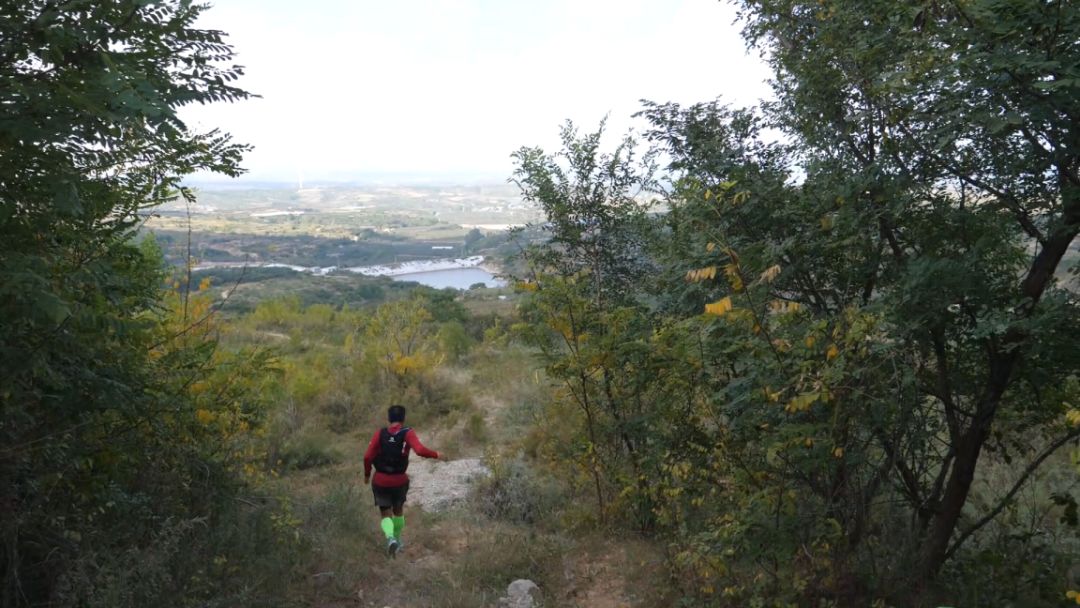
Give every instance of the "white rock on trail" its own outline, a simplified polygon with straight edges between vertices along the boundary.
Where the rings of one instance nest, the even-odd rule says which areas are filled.
[[[456,460],[447,462],[431,460],[417,460],[411,463],[408,470],[410,479],[409,502],[417,505],[429,512],[437,512],[445,510],[465,500],[469,493],[472,481],[490,475],[490,471],[478,458]]]
[[[539,588],[533,581],[526,579],[519,579],[514,581],[508,586],[506,596],[500,599],[498,604],[499,608],[534,608],[536,604],[534,593],[539,594]]]

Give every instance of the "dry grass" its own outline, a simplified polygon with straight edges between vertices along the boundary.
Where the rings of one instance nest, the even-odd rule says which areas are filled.
[[[662,553],[646,541],[609,539],[601,529],[572,535],[562,528],[558,514],[568,501],[553,485],[528,470],[510,480],[510,484],[526,484],[506,496],[539,500],[542,517],[504,517],[501,511],[486,516],[475,502],[448,513],[431,514],[406,504],[405,550],[395,561],[387,558],[369,488],[362,485],[362,456],[372,429],[382,422],[381,411],[372,411],[369,422],[350,434],[324,435],[325,449],[343,455],[341,462],[287,473],[278,481],[292,498],[294,515],[302,522],[300,529],[309,546],[309,556],[290,599],[300,606],[326,607],[465,608],[494,606],[514,579],[529,578],[541,586],[544,606],[663,606],[666,599],[656,592],[665,588]],[[471,355],[465,367],[443,370],[441,379],[470,396],[467,407],[429,421],[418,430],[424,442],[437,450],[450,450],[454,458],[501,453],[517,453],[517,447],[547,389],[542,374],[535,374],[530,354],[511,346],[494,349],[485,347]],[[528,468],[527,462],[514,458],[515,466]]]
[[[304,529],[313,544],[313,556],[301,585],[294,589],[296,602],[309,606],[393,606],[397,608],[487,608],[495,604],[510,582],[519,578],[531,579],[541,587],[545,606],[617,607],[666,605],[658,591],[665,588],[662,553],[645,541],[612,541],[599,532],[576,539],[559,532],[532,526],[495,521],[467,510],[432,515],[415,508],[406,508],[405,550],[393,561],[384,555],[382,538],[367,487],[347,483],[328,487],[326,493],[303,508]]]

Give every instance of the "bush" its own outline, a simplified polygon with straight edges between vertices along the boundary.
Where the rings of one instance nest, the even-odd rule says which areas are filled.
[[[366,541],[377,540],[374,526],[366,525],[368,511],[374,512],[369,505],[370,495],[365,488],[352,483],[342,482],[332,487],[325,495],[308,505],[303,514],[305,534],[318,546],[323,547],[343,534]]]
[[[434,608],[485,608],[497,604],[494,600],[504,593],[509,583],[517,579],[527,578],[537,583],[540,588],[539,607],[558,605],[548,593],[562,582],[563,572],[562,556],[567,552],[566,542],[554,535],[539,535],[508,525],[496,525],[493,534],[476,534],[475,541],[470,543],[468,559],[457,560],[450,568],[433,578],[416,585],[417,595],[427,601]]]
[[[336,392],[325,397],[326,402],[322,407],[322,411],[326,418],[327,425],[332,432],[342,434],[350,431],[357,427],[361,414],[361,410],[355,400],[348,395],[340,392]]]
[[[493,519],[514,523],[535,524],[550,516],[565,501],[561,491],[553,480],[543,478],[530,467],[520,455],[510,459],[490,454],[485,459],[492,472],[490,476],[476,482],[471,499],[476,510]]]
[[[482,443],[487,439],[487,433],[486,422],[483,415],[477,411],[468,416],[465,426],[465,432],[466,436],[471,442]]]
[[[468,353],[472,345],[472,341],[466,330],[465,326],[460,322],[455,320],[446,322],[441,325],[438,334],[439,345],[441,350],[450,362],[457,362]]]
[[[222,478],[224,471],[211,466],[203,471],[207,481],[193,493],[198,495],[188,517],[167,516],[135,542],[123,538],[126,532],[118,526],[109,533],[99,531],[80,536],[70,531],[68,536],[81,544],[78,554],[58,576],[50,605],[101,608],[122,606],[197,605],[207,608],[231,606],[285,606],[284,596],[291,576],[304,553],[287,506],[274,498],[257,494],[259,489]],[[146,526],[130,514],[126,516],[128,528]]]
[[[338,463],[342,461],[344,457],[336,448],[332,447],[330,437],[320,432],[310,432],[301,434],[286,440],[277,455],[277,461],[281,470],[301,470]]]

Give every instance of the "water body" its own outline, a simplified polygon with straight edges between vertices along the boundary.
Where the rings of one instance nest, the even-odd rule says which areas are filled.
[[[412,281],[438,289],[449,288],[464,290],[477,283],[482,283],[487,287],[505,287],[507,282],[475,264],[482,262],[483,258],[477,256],[458,260],[431,260],[408,262],[391,266],[351,267],[344,268],[332,267],[308,267],[281,263],[213,262],[195,266],[196,271],[217,268],[237,268],[246,266],[268,268],[279,267],[324,276],[336,271],[346,271],[371,276],[386,276],[396,281]],[[463,263],[468,265],[454,267]]]
[[[473,284],[482,283],[487,287],[502,287],[506,285],[506,281],[498,278],[489,272],[477,267],[469,267],[400,274],[389,277],[396,281],[414,281],[437,289],[450,288],[466,290]]]

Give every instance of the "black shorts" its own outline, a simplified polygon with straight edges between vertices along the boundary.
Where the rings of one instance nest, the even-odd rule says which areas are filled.
[[[372,482],[372,487],[375,503],[380,508],[387,508],[400,507],[405,503],[409,486],[409,481],[399,487],[384,487],[376,485]]]

